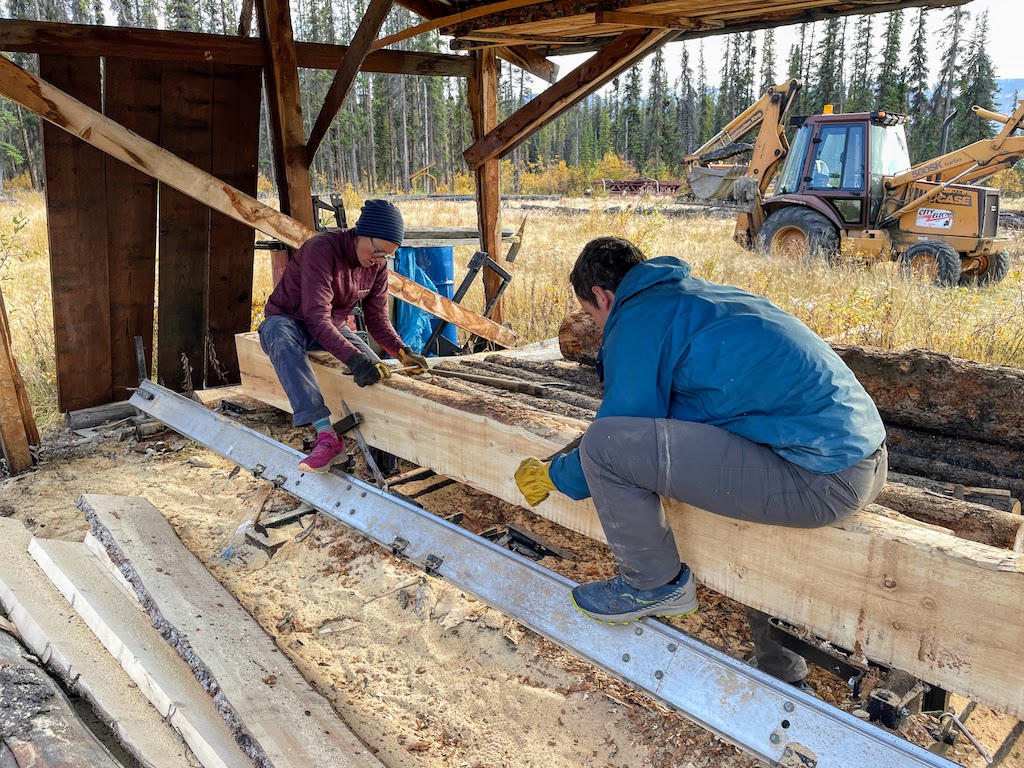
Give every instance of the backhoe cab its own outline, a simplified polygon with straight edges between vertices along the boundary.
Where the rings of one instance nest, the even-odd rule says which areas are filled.
[[[796,80],[771,88],[762,99],[718,135],[685,161],[692,193],[703,198],[735,197],[744,209],[738,216],[735,237],[741,244],[788,256],[833,258],[841,252],[855,258],[897,260],[905,273],[946,285],[999,283],[1006,276],[1010,264],[1004,241],[998,238],[999,190],[969,184],[1013,165],[1024,155],[1024,136],[1014,135],[1024,123],[1024,100],[1011,117],[974,107],[978,116],[1005,124],[998,136],[911,167],[906,141],[903,116],[880,112],[814,115],[800,120],[790,148],[783,133],[785,114],[801,84]],[[747,150],[753,152],[749,165],[720,165],[718,159]],[[753,145],[738,141],[760,125]],[[754,125],[750,117],[751,110],[762,119]]]

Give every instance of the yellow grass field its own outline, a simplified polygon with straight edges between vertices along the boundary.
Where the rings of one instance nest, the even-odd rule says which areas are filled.
[[[637,201],[607,198],[599,200],[562,200],[561,205],[578,208],[593,206],[593,213],[576,214],[520,209],[512,202],[502,212],[504,228],[515,228],[528,216],[524,245],[513,265],[506,265],[515,277],[505,296],[505,319],[526,343],[554,336],[564,316],[577,306],[568,283],[568,273],[583,244],[596,236],[615,235],[634,240],[649,256],[676,255],[691,263],[695,275],[716,282],[733,284],[767,297],[831,341],[903,349],[920,347],[985,362],[1024,366],[1024,233],[1010,233],[1011,274],[996,287],[944,289],[904,279],[890,262],[867,268],[854,263],[835,266],[780,261],[745,251],[731,241],[732,219],[702,215],[684,220],[659,214],[605,213],[600,209],[612,206],[624,207]],[[43,196],[29,193],[13,203],[0,203],[0,287],[9,315],[15,355],[26,384],[42,432],[61,423],[56,404],[52,310]],[[409,226],[475,226],[475,206],[471,203],[415,201],[400,204]],[[262,318],[262,307],[271,288],[268,252],[258,250],[254,275],[254,325]],[[457,284],[473,249],[463,246],[455,250]],[[483,302],[479,285],[467,296],[466,305],[479,310]],[[348,211],[353,222],[358,211]]]

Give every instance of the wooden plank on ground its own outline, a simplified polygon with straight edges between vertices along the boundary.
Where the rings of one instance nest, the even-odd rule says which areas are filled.
[[[34,539],[28,547],[31,556],[101,643],[128,674],[161,716],[176,729],[205,768],[252,768],[253,762],[235,742],[235,737],[216,709],[212,698],[205,692],[188,667],[171,646],[162,639],[138,605],[131,602],[82,543]]]
[[[97,538],[103,543],[109,556],[133,585],[154,622],[176,636],[188,636],[189,665],[216,682],[217,690],[272,764],[278,768],[318,766],[382,768],[382,764],[358,741],[324,698],[314,691],[258,624],[178,538],[170,523],[147,500],[136,497],[85,495],[80,502]],[[265,681],[271,676],[275,681],[272,686]]]
[[[48,123],[43,124],[46,192],[58,397],[60,411],[84,408],[108,402],[112,399],[109,295],[103,153],[86,145],[65,131]],[[101,104],[99,58],[40,56],[40,72],[42,77],[94,109]]]
[[[298,247],[316,232],[311,228],[239,191],[155,145],[139,137],[85,105],[22,69],[4,57],[0,57],[0,93],[96,147],[180,190],[191,197],[293,247]],[[472,333],[506,347],[514,347],[517,342],[516,335],[508,328],[482,317],[396,273],[389,274],[389,290],[392,295]]]
[[[194,765],[183,742],[150,704],[116,661],[103,647],[28,554],[32,536],[20,521],[0,518],[0,600],[5,612],[16,627],[24,645],[66,684],[69,690],[87,700],[118,741],[144,768],[190,768]]]
[[[252,279],[254,255],[254,233],[249,225],[214,210],[211,216],[209,252],[209,296],[208,319],[209,342],[206,386],[238,382],[237,361],[234,345],[234,334],[249,330],[252,325]],[[262,75],[260,68],[219,65],[214,67],[212,174],[247,195],[256,195]]]
[[[28,655],[19,643],[5,632],[0,631],[0,748],[7,747],[13,756],[15,765],[36,768],[78,768],[83,765],[95,768],[119,768],[119,764],[74,712],[68,699],[56,684]]]
[[[152,369],[156,259],[157,182],[151,177],[105,154],[106,207],[109,263],[112,389],[113,400],[126,400],[139,380],[135,341],[136,335],[143,339],[148,370]],[[155,62],[107,56],[104,65],[104,114],[150,141],[158,141],[160,125],[161,65]]]
[[[159,307],[156,373],[166,386],[179,392],[202,387],[205,380],[207,309],[209,289],[209,262],[210,210],[206,205],[167,185],[161,185],[159,196]],[[213,85],[212,67],[208,65],[179,65],[164,63],[161,92],[160,145],[202,171],[210,171]]]
[[[1024,716],[1024,673],[1017,662],[1024,652],[1024,559],[1019,555],[863,511],[838,526],[815,530],[799,530],[732,521],[677,502],[667,502],[665,511],[674,529],[681,556],[707,586],[741,602],[805,627],[837,644],[1015,716]],[[512,475],[524,456],[547,456],[576,437],[587,424],[544,412],[494,409],[485,416],[482,402],[401,376],[371,388],[359,389],[339,369],[315,360],[314,369],[327,403],[346,401],[351,409],[363,413],[362,431],[368,443],[516,504],[523,504]],[[237,337],[243,387],[248,395],[288,411],[288,402],[254,333]],[[594,538],[604,539],[591,502],[574,502],[557,493],[535,509],[538,514]]]

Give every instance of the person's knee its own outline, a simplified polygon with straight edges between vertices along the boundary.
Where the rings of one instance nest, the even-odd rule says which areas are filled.
[[[580,444],[580,451],[581,461],[588,461],[604,465],[606,462],[610,447],[614,446],[621,431],[620,420],[615,418],[605,418],[594,421],[587,430]]]

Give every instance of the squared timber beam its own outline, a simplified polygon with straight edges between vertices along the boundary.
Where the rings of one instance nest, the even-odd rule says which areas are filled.
[[[526,104],[464,152],[465,159],[471,170],[476,170],[486,161],[502,157],[538,130],[664,43],[669,31],[660,29],[655,31],[639,30],[626,32],[616,38],[570,73]]]
[[[709,588],[797,625],[846,648],[1018,718],[1024,714],[1024,611],[1024,555],[966,540],[909,521],[889,519],[868,509],[834,526],[818,529],[795,529],[733,520],[673,501],[664,505],[683,559]],[[589,424],[544,410],[543,401],[533,408],[501,396],[457,392],[399,375],[369,390],[358,388],[328,354],[311,354],[313,369],[327,403],[344,401],[365,417],[360,428],[371,445],[515,504],[524,503],[512,476],[524,456],[548,456],[578,436]],[[287,411],[290,406],[256,334],[236,336],[243,389],[247,395]],[[534,512],[589,537],[605,539],[592,501],[576,502],[555,492]]]
[[[221,212],[295,248],[317,233],[312,228],[268,206],[141,137],[0,56],[0,93],[102,151]],[[472,333],[506,347],[514,347],[518,340],[513,332],[392,271],[389,275],[389,291],[392,295]]]
[[[306,148],[306,158],[307,166],[311,164],[315,154],[332,121],[343,104],[381,27],[392,7],[394,0],[371,0],[365,11],[364,15],[327,93],[321,110],[312,129]]]

